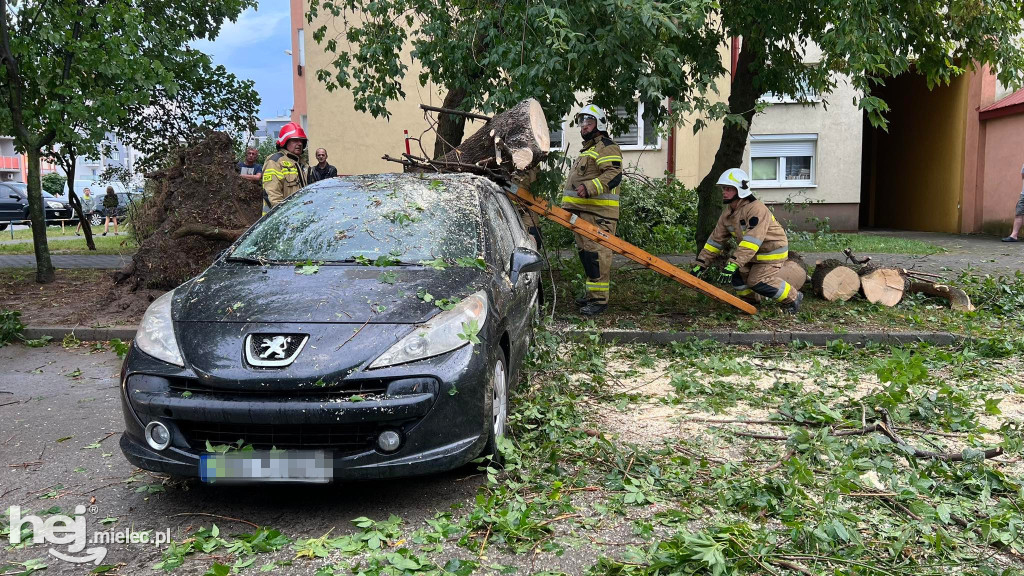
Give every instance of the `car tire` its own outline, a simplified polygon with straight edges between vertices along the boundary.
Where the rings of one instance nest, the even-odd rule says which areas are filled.
[[[8,225],[7,223],[0,223],[0,231],[6,230],[7,229]]]
[[[89,215],[89,221],[91,226],[96,227],[103,225],[103,218],[98,212],[94,212]]]
[[[486,392],[490,397],[491,412],[489,420],[490,424],[487,443],[482,453],[484,457],[491,456],[491,462],[499,465],[503,463],[503,459],[497,446],[497,436],[503,436],[507,433],[508,401],[510,384],[508,366],[504,351],[499,347],[489,368],[490,376]]]

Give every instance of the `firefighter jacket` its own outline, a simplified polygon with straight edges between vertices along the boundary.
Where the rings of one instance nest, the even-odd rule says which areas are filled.
[[[612,139],[602,133],[584,142],[582,150],[567,179],[564,189],[561,206],[568,211],[577,212],[589,212],[604,218],[616,220],[619,218],[619,188],[622,178],[622,157],[620,148]],[[584,186],[587,192],[587,198],[581,198],[575,190],[580,184]]]
[[[762,202],[752,197],[734,200],[723,211],[714,230],[698,256],[697,261],[703,263],[709,262],[722,252],[724,241],[731,237],[738,243],[730,260],[742,268],[749,263],[775,263],[784,262],[788,257],[788,239],[782,227],[776,220],[770,209]]]
[[[308,168],[297,157],[283,150],[279,151],[268,157],[264,163],[263,178],[264,200],[264,213],[284,200],[305,186],[309,183],[309,175]]]

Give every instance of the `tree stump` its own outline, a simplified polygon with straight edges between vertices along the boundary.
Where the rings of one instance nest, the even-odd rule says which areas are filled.
[[[493,117],[480,129],[443,157],[439,162],[474,165],[480,167],[499,168],[509,172],[527,170],[537,165],[546,156],[550,149],[550,135],[543,109],[537,100],[531,98],[523,101],[511,108]]]
[[[845,265],[839,260],[830,259],[824,261],[817,265],[811,278],[811,283],[814,294],[828,301],[847,301],[859,292],[861,287],[861,280],[856,271]]]
[[[805,269],[797,262],[793,260],[787,260],[784,265],[778,276],[785,281],[796,290],[801,290],[807,280],[807,274]]]
[[[965,291],[948,285],[916,280],[911,280],[909,286],[908,291],[912,293],[922,293],[947,300],[952,310],[961,311],[974,311],[974,307]]]
[[[910,286],[909,280],[898,270],[887,268],[874,268],[860,276],[861,291],[869,302],[881,304],[890,307],[894,306],[900,302]]]

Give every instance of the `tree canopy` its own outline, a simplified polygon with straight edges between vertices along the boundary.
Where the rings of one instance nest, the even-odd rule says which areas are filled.
[[[190,118],[200,125],[206,121],[233,121],[244,115],[252,117],[259,102],[248,83],[241,83],[218,67],[213,67],[207,56],[189,49],[188,43],[200,38],[215,39],[225,20],[235,20],[244,9],[256,5],[256,0],[222,0],[215,2],[189,2],[178,0],[78,0],[53,3],[45,0],[0,0],[0,110],[0,131],[14,134],[16,148],[29,155],[29,199],[37,261],[37,280],[44,282],[53,278],[46,241],[39,187],[38,159],[41,151],[57,143],[85,154],[98,150],[108,131],[144,148],[159,133],[172,140],[184,131],[176,128]]]

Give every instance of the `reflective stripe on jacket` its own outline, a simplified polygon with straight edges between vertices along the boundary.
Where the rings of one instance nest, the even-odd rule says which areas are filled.
[[[308,167],[302,164],[298,158],[291,154],[282,150],[268,157],[264,164],[263,177],[264,201],[264,213],[305,186],[309,181]]]
[[[697,258],[699,262],[708,263],[724,250],[724,242],[731,237],[735,240],[737,245],[730,260],[741,267],[750,262],[772,262],[785,261],[788,257],[788,239],[785,232],[768,207],[762,202],[752,197],[735,200],[724,209],[714,229]]]
[[[582,151],[567,178],[561,204],[562,208],[576,212],[589,212],[606,218],[618,220],[619,216],[619,188],[622,178],[622,157],[620,147],[610,138],[603,134],[584,142]],[[579,197],[575,190],[580,185],[584,186],[588,195],[587,199]]]

